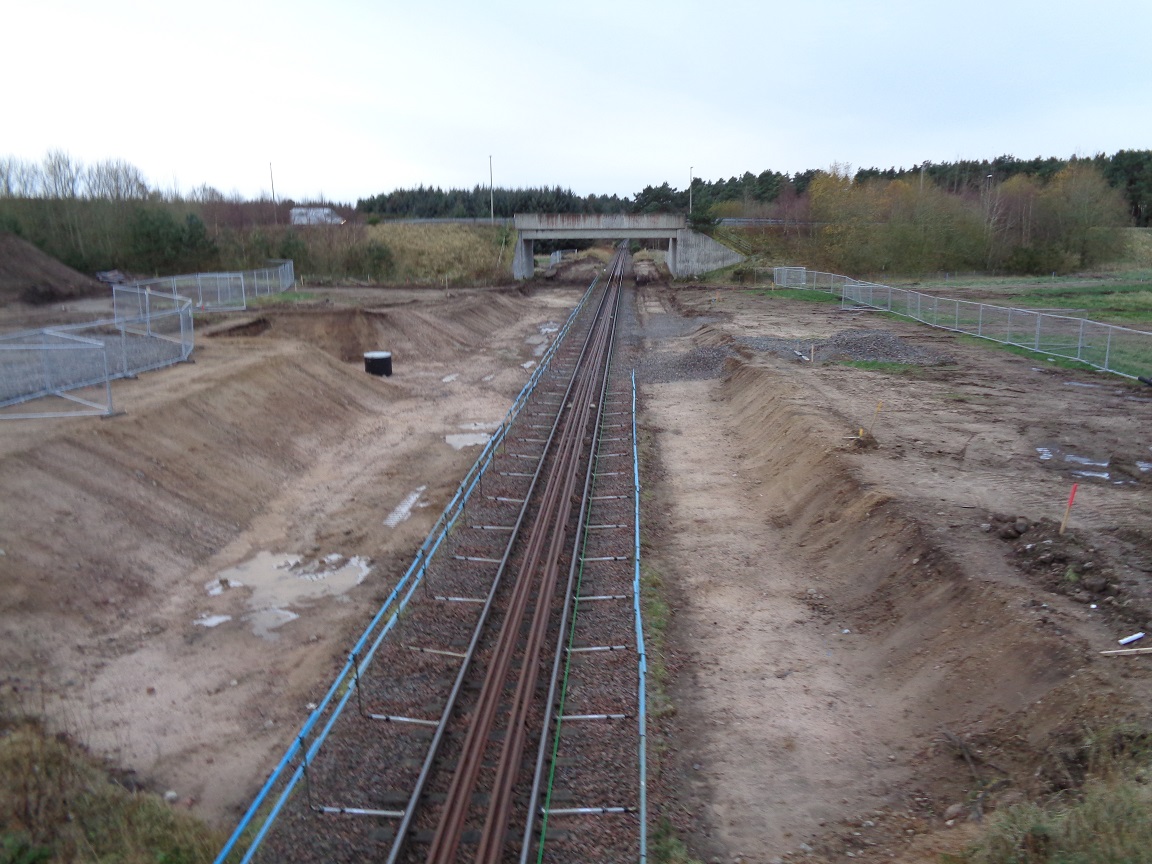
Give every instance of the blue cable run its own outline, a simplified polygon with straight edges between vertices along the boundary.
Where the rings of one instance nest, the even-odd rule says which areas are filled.
[[[636,378],[634,368],[631,375],[632,397],[632,427],[634,467],[634,580],[633,584],[636,639],[638,658],[639,770],[640,864],[647,862],[647,774],[646,751],[647,728],[646,703],[646,685],[647,665],[641,606],[640,480],[639,475],[638,443],[636,419]]]
[[[510,427],[548,368],[558,347],[599,282],[598,276],[589,286],[501,422],[500,426],[471,467],[416,554],[410,566],[383,603],[350,652],[349,657],[324,697],[304,723],[281,759],[257,794],[227,842],[214,860],[214,864],[224,864],[254,820],[276,785],[297,756],[303,756],[301,763],[295,768],[239,863],[249,864],[302,776],[306,766],[312,761],[354,692],[355,678],[350,678],[355,667],[357,674],[363,674],[383,640],[391,630],[427,571],[428,564],[443,542],[484,473],[490,466]],[[344,691],[327,721],[309,747],[305,745],[307,737],[316,727],[343,685]],[[395,602],[396,607],[378,634],[373,633]],[[371,645],[361,658],[361,653],[371,639]]]

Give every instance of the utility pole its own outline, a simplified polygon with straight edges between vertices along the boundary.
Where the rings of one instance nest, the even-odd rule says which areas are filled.
[[[490,221],[494,222],[494,199],[493,178],[492,155],[489,156],[490,166]]]
[[[273,203],[273,208],[274,224],[278,224],[278,216],[276,208],[277,205],[272,165],[270,161],[269,166]]]
[[[689,198],[689,216],[692,212],[692,200],[693,170],[693,166],[690,166]]]

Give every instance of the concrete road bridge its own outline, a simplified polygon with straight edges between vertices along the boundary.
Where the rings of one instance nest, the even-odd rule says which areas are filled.
[[[520,214],[513,217],[517,235],[512,274],[518,279],[530,279],[534,272],[534,240],[654,240],[667,241],[666,263],[672,275],[677,278],[691,277],[742,261],[744,256],[711,238],[688,228],[685,216],[670,214],[619,214],[597,215],[559,214]]]

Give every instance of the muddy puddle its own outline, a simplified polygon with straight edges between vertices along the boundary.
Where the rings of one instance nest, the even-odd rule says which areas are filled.
[[[529,345],[533,346],[533,356],[540,357],[545,353],[551,341],[550,337],[554,334],[559,332],[560,326],[553,322],[548,322],[539,326],[539,333],[528,336],[524,341]]]
[[[276,554],[263,550],[251,559],[223,572],[204,587],[209,596],[218,596],[233,589],[246,588],[250,592],[246,604],[249,611],[241,617],[254,634],[269,640],[278,639],[275,629],[301,616],[289,607],[301,608],[328,597],[340,598],[349,590],[364,581],[371,569],[369,560],[358,557],[346,558],[336,552],[307,562],[299,555]],[[210,628],[232,619],[226,615],[202,615],[193,623]]]
[[[492,432],[499,428],[500,422],[483,422],[476,421],[459,424],[458,428],[465,431],[447,434],[443,440],[455,450],[460,450],[468,447],[485,445],[490,439]]]
[[[1130,462],[1112,457],[1088,456],[1066,450],[1056,445],[1048,445],[1035,447],[1040,462],[1067,469],[1072,476],[1087,479],[1096,479],[1110,482],[1116,485],[1122,485],[1135,483],[1152,472],[1152,461],[1134,460]]]

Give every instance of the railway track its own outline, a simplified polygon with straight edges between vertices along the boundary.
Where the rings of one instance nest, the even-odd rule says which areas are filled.
[[[642,717],[636,600],[634,434],[631,381],[612,360],[627,252],[620,250],[554,353],[548,369],[509,427],[436,554],[422,566],[423,579],[390,633],[373,645],[369,663],[353,654],[346,698],[351,709],[331,716],[322,750],[300,740],[295,768],[301,782],[287,790],[251,843],[230,844],[219,860],[440,862],[643,861]]]

